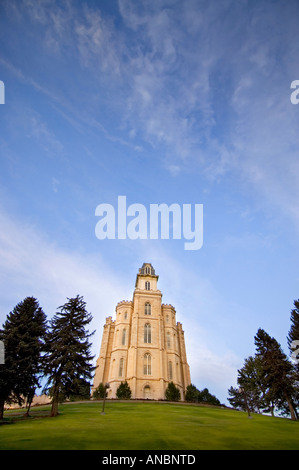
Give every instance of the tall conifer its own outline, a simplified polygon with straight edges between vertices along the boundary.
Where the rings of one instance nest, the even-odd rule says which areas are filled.
[[[15,306],[12,312],[10,312],[0,333],[0,340],[4,341],[5,351],[5,363],[0,366],[0,418],[3,417],[3,410],[5,401],[17,400],[20,405],[26,400],[28,408],[27,415],[34,395],[36,388],[40,386],[39,379],[42,372],[42,352],[44,348],[44,339],[46,332],[46,316],[43,311],[38,302],[34,297],[28,297]]]
[[[287,357],[283,352],[280,345],[275,338],[269,336],[263,329],[259,329],[255,337],[255,342],[257,349],[257,353],[261,360],[263,377],[264,387],[271,392],[272,397],[281,401],[281,403],[286,402],[293,420],[297,420],[296,411],[293,405],[293,396],[295,396],[294,381],[293,367]]]
[[[294,358],[296,362],[296,366],[297,374],[299,374],[299,355],[297,352],[299,348],[299,345],[292,342],[299,342],[299,300],[295,300],[294,303],[294,307],[291,311],[291,315],[290,319],[291,321],[291,325],[287,339],[289,348],[293,358]]]
[[[60,400],[80,393],[80,388],[82,385],[82,380],[91,380],[94,368],[90,363],[93,358],[90,353],[91,345],[87,339],[95,332],[89,334],[85,327],[92,321],[92,316],[86,311],[86,304],[81,296],[78,295],[74,298],[69,299],[59,310],[54,316],[50,323],[50,329],[47,336],[46,370],[45,371],[48,377],[46,388],[49,392],[52,398],[52,403],[51,416],[56,416],[58,413],[58,405]]]

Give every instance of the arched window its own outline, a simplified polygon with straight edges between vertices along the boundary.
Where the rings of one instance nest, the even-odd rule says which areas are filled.
[[[151,343],[151,326],[148,322],[146,325],[145,323],[144,330],[144,343]]]
[[[126,343],[126,329],[123,329],[122,334],[122,345],[125,345]]]
[[[168,374],[169,380],[172,380],[173,378],[173,374],[172,361],[169,361],[168,364]]]
[[[151,355],[148,353],[147,352],[144,356],[144,375],[151,375]]]
[[[122,357],[119,362],[119,377],[122,377],[123,375],[124,360]]]
[[[145,290],[150,290],[150,283],[151,282],[147,281],[145,283]]]
[[[150,267],[146,267],[145,270],[145,274],[150,274]]]
[[[146,304],[145,302],[145,312],[144,310],[145,315],[151,315],[151,305],[148,301]]]
[[[170,332],[167,332],[166,335],[166,345],[167,349],[170,349],[171,347],[171,341]]]

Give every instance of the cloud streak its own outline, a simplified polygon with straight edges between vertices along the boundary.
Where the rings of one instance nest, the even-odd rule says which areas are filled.
[[[6,316],[16,304],[28,296],[36,296],[49,319],[54,314],[59,306],[65,303],[67,297],[82,295],[87,303],[87,308],[93,315],[93,324],[90,329],[97,329],[97,334],[93,337],[94,345],[94,354],[98,354],[103,325],[105,321],[105,317],[113,313],[120,296],[125,295],[130,286],[106,265],[98,253],[94,256],[64,251],[46,238],[34,226],[20,222],[16,223],[1,210],[0,217],[0,269],[1,303],[0,323],[3,324]]]
[[[46,53],[76,57],[83,71],[87,71],[94,100],[88,103],[83,114],[74,105],[73,96],[80,91],[70,84],[68,92],[63,96],[44,83],[41,87],[38,77],[29,78],[14,65],[10,66],[20,78],[54,99],[62,105],[61,113],[102,132],[106,138],[139,152],[142,148],[141,141],[148,142],[159,156],[164,155],[163,165],[173,176],[191,167],[210,181],[218,181],[230,175],[236,175],[259,191],[263,198],[287,213],[297,223],[298,213],[292,201],[298,200],[296,153],[299,141],[297,130],[299,115],[289,101],[289,85],[294,76],[295,49],[292,45],[298,36],[295,19],[298,7],[293,1],[284,7],[278,2],[270,6],[263,1],[254,7],[245,1],[237,2],[225,1],[215,7],[213,2],[188,2],[188,8],[183,4],[176,5],[166,0],[154,5],[146,1],[138,3],[127,0],[119,0],[118,5],[123,27],[116,28],[115,20],[94,7],[85,4],[78,10],[71,1],[53,8],[52,2],[24,0],[21,9],[33,23],[42,25],[46,31],[43,47]],[[104,105],[113,118],[117,116],[119,133],[109,130],[110,124],[98,118],[97,107]],[[103,85],[109,95],[109,103],[101,94]],[[270,35],[272,30],[278,31],[277,35]]]

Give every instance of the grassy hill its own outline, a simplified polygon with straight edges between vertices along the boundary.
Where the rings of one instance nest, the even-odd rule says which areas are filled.
[[[49,406],[32,408],[31,418],[22,419],[23,410],[5,412],[4,424],[0,425],[0,449],[83,449],[120,450],[190,450],[263,449],[299,449],[299,423],[286,419],[257,415],[253,415],[252,419],[248,419],[247,414],[229,409],[216,408],[183,404],[156,403],[152,402],[146,403],[130,401],[126,402],[106,401],[105,415],[101,414],[102,402],[72,403],[60,405],[58,418],[49,418]]]

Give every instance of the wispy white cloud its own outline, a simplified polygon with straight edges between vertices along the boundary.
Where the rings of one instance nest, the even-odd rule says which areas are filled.
[[[223,2],[215,8],[213,2],[188,2],[188,9],[181,5],[174,8],[171,2],[160,2],[158,7],[144,2],[140,5],[128,0],[119,0],[120,11],[127,26],[131,28],[138,40],[135,48],[130,50],[127,73],[131,75],[133,85],[128,100],[129,105],[126,118],[134,128],[133,117],[137,116],[139,128],[143,129],[144,137],[156,148],[162,148],[167,157],[166,164],[172,174],[176,174],[182,166],[193,166],[210,180],[218,180],[229,175],[234,175],[265,202],[265,206],[276,208],[291,217],[298,227],[298,190],[297,151],[299,143],[298,129],[299,115],[289,99],[290,92],[289,87],[296,59],[295,51],[292,45],[296,36],[294,17],[298,10],[293,2],[284,10],[278,3],[270,7],[262,2],[254,8],[246,2]]]
[[[222,178],[231,172],[240,172],[241,177],[262,187],[279,183],[272,168],[278,163],[286,180],[290,175],[294,178],[293,164],[298,141],[295,130],[298,122],[289,100],[289,86],[287,72],[294,71],[295,50],[293,46],[296,35],[294,16],[296,9],[293,2],[284,8],[277,4],[271,8],[262,2],[254,7],[244,1],[236,3],[228,0],[215,7],[214,2],[188,2],[188,6],[164,0],[154,5],[150,2],[137,3],[130,0],[118,0],[119,11],[126,28],[117,27],[112,17],[103,14],[99,8],[84,3],[78,10],[69,0],[62,5],[38,1],[24,0],[21,5],[32,22],[43,25],[46,32],[44,46],[50,55],[55,42],[62,55],[77,59],[88,75],[95,104],[88,104],[89,123],[97,123],[108,138],[140,150],[142,144],[133,142],[139,137],[153,146],[160,158],[164,154],[164,164],[172,174],[181,168],[193,166],[210,180]],[[44,84],[40,87],[39,80],[25,76],[21,70],[11,64],[16,74],[63,105],[62,111],[72,119],[82,111],[71,103],[74,93],[68,97],[55,92]],[[110,99],[109,106],[119,118],[113,134],[99,117],[95,107],[103,105],[102,84]],[[278,188],[288,200],[294,197],[278,184]],[[280,14],[290,21],[280,22]],[[117,126],[122,135],[115,136]],[[279,34],[271,35],[270,31],[277,30]],[[64,107],[68,99],[70,110]],[[109,104],[104,99],[106,110]]]
[[[45,151],[56,155],[54,156],[61,155],[63,152],[64,146],[58,139],[54,133],[54,132],[50,130],[46,122],[35,112],[28,116],[27,114],[28,137],[32,137],[42,146]]]
[[[99,253],[86,255],[63,250],[50,240],[33,225],[20,221],[16,222],[1,210],[0,217],[0,269],[1,301],[0,324],[4,323],[6,316],[18,302],[31,295],[36,296],[49,319],[54,314],[59,306],[65,303],[66,299],[78,295],[83,295],[87,305],[87,309],[93,314],[93,321],[90,330],[97,329],[96,333],[92,339],[93,343],[93,353],[98,355],[105,317],[114,313],[116,304],[129,290],[130,286],[106,265]]]

